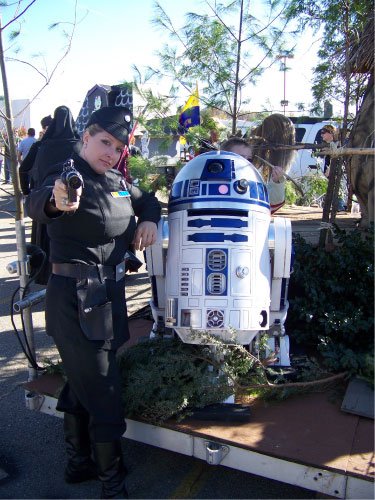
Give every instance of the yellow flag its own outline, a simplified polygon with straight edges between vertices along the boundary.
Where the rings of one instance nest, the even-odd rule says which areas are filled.
[[[180,115],[179,122],[185,129],[195,126],[200,125],[200,111],[199,102],[198,85],[195,90],[188,99]]]

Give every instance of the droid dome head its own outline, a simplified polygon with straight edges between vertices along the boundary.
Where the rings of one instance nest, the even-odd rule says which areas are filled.
[[[187,209],[189,205],[206,207],[211,206],[222,208],[226,207],[248,209],[269,213],[270,207],[267,189],[261,176],[255,167],[246,159],[235,153],[223,151],[214,151],[199,155],[185,165],[176,177],[172,186],[169,202],[169,212]]]

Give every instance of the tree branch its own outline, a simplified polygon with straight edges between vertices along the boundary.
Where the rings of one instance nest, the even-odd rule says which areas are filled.
[[[345,378],[348,374],[348,372],[343,372],[326,378],[313,381],[299,382],[288,383],[282,384],[274,384],[269,382],[265,384],[257,384],[245,386],[235,383],[234,386],[221,386],[216,388],[214,387],[206,387],[207,390],[216,390],[220,389],[231,388],[235,389],[239,391],[245,391],[249,389],[258,389],[262,388],[277,389],[282,389],[294,387],[310,387],[327,383],[329,383]]]
[[[213,12],[215,17],[217,18],[222,25],[231,35],[236,41],[236,42],[240,42],[239,38],[237,37],[236,36],[230,28],[226,24],[207,0],[205,0],[206,3]]]
[[[73,38],[77,24],[77,6],[78,0],[75,0],[74,15],[74,21],[72,24],[72,29],[66,49],[62,56],[57,62],[51,73],[48,77],[44,77],[45,79],[45,83],[39,90],[32,98],[29,102],[27,106],[26,106],[16,114],[14,118],[15,118],[22,114],[27,107],[39,96],[44,89],[48,86],[52,79],[54,74],[61,63],[67,56],[71,49],[72,43]]]
[[[37,0],[32,0],[30,4],[19,14],[10,21],[5,25],[0,29],[3,30],[15,21],[25,13],[36,1]]]
[[[31,67],[46,81],[49,79],[40,71],[39,71],[37,67],[26,61],[23,61],[18,59],[7,57],[7,61],[18,62],[24,64],[25,64]]]
[[[278,17],[280,17],[280,16],[285,9],[284,7],[277,15],[262,28],[257,32],[253,33],[247,38],[243,40],[240,41],[245,42],[254,37],[256,37],[265,30],[271,26]],[[285,26],[284,24],[284,28],[288,22],[286,20]]]

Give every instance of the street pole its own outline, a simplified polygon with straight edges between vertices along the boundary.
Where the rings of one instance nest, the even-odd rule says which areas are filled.
[[[286,58],[284,55],[284,117],[286,113],[286,81]]]
[[[276,56],[277,59],[281,59],[283,60],[282,67],[282,71],[284,72],[284,76],[283,81],[284,79],[283,86],[283,101],[282,99],[281,104],[283,107],[283,112],[285,116],[286,114],[286,106],[288,105],[288,101],[286,99],[286,70],[287,72],[286,59],[290,59],[294,58],[294,54],[288,53],[284,53]]]
[[[4,100],[6,116],[2,117],[5,119],[7,131],[11,164],[11,170],[15,196],[16,218],[15,224],[17,248],[20,283],[20,299],[23,299],[23,294],[29,280],[28,267],[28,260],[26,246],[26,238],[24,222],[23,207],[17,164],[16,148],[13,127],[13,117],[5,64],[5,60],[3,44],[1,17],[0,12],[0,65],[4,95]],[[35,359],[35,352],[34,337],[31,308],[29,307],[24,310],[23,315],[24,325],[26,337],[30,348],[29,354]],[[28,382],[37,378],[37,371],[33,365],[29,361],[28,372]]]

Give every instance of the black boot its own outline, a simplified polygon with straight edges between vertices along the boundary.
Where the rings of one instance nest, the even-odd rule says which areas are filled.
[[[89,480],[98,478],[96,466],[90,457],[91,451],[91,446],[88,428],[89,418],[85,415],[75,415],[64,412],[64,428],[66,448],[68,457],[68,462],[66,467],[64,476],[67,483],[80,483]]]
[[[94,450],[96,465],[97,463],[98,476],[102,484],[101,499],[107,499],[111,498],[128,499],[128,494],[125,485],[125,481],[126,469],[124,465],[121,446],[121,440],[120,439],[110,442],[94,442]]]

